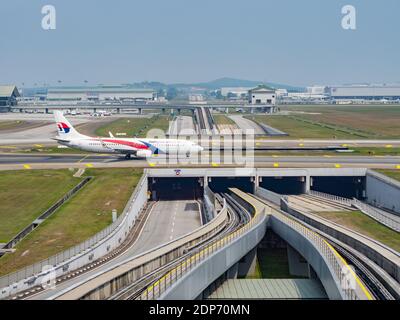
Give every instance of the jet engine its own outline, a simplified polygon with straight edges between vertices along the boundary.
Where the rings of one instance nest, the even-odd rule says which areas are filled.
[[[136,156],[139,158],[146,158],[151,156],[152,154],[151,150],[139,150],[136,152]]]

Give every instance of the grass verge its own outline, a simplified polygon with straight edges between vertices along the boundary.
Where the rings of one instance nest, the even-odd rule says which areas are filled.
[[[375,170],[383,174],[388,176],[389,177],[397,180],[400,181],[400,170],[392,170],[383,169],[379,170]]]
[[[145,137],[150,130],[155,129],[159,129],[164,132],[168,131],[170,118],[166,116],[157,115],[150,118],[121,118],[97,129],[96,134],[100,136],[109,136],[109,132],[112,132],[118,138],[118,133],[122,133],[126,134],[119,137]]]
[[[257,251],[258,260],[261,277],[260,278],[278,279],[282,279],[301,278],[301,277],[291,275],[289,271],[289,265],[287,253],[287,248],[258,248]]]
[[[364,214],[360,211],[350,211],[342,212],[316,212],[315,214],[322,217],[367,236],[380,242],[392,248],[397,251],[400,251],[400,233],[397,232],[379,223],[373,219]]]
[[[67,192],[80,182],[82,178],[74,178],[73,173],[66,169],[64,170],[42,170],[20,171],[4,171],[0,172],[0,242],[6,243],[10,240],[20,231],[36,219],[42,213],[63,196]]]
[[[215,114],[213,116],[214,120],[217,125],[229,125],[237,127],[236,123],[231,119],[225,115]]]
[[[259,123],[263,123],[287,133],[290,136],[284,137],[278,137],[281,139],[288,139],[292,138],[303,139],[311,138],[318,139],[353,139],[361,137],[350,134],[346,132],[335,130],[329,127],[322,126],[315,123],[307,122],[303,121],[299,118],[284,115],[280,115],[266,116],[257,115],[255,116],[246,116],[245,118],[252,120]]]
[[[118,214],[121,213],[139,180],[142,174],[142,170],[138,169],[116,169],[88,169],[85,174],[95,177],[72,198],[36,229],[15,246],[16,252],[7,254],[0,258],[0,275],[3,275],[40,261],[82,242],[106,227],[112,222],[112,209],[117,209]]]

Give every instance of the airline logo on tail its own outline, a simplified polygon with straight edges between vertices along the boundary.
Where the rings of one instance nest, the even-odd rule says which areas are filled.
[[[70,132],[70,127],[66,124],[63,122],[58,122],[57,125],[59,129],[59,131],[64,133],[66,134]]]

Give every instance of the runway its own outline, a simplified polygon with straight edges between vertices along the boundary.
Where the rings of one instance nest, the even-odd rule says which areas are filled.
[[[356,167],[400,169],[400,156],[296,156],[258,156],[236,159],[228,159],[223,156],[215,156],[213,155],[189,158],[183,157],[179,159],[172,157],[167,161],[165,158],[153,157],[147,159],[136,159],[126,160],[122,157],[117,155],[71,155],[11,154],[0,154],[0,170],[37,169],[85,168],[91,167],[100,168],[125,167],[138,167],[140,168],[153,167],[257,167]]]

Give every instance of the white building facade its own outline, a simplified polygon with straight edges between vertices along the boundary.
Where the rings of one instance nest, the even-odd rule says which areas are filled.
[[[265,86],[259,86],[259,87],[252,89],[248,91],[249,100],[249,104],[256,104],[275,105],[276,103],[276,90]]]
[[[65,88],[52,88],[48,89],[47,96],[47,100],[53,101],[56,100],[79,101],[95,101],[118,100],[122,101],[137,100],[156,100],[157,96],[156,91],[149,89],[136,89],[124,87],[114,86],[116,87],[87,87]]]
[[[372,85],[359,86],[353,85],[355,86],[334,86],[330,87],[330,95],[332,99],[350,99],[379,100],[383,99],[392,100],[400,100],[400,85],[379,85],[381,86],[376,85],[372,86]]]

